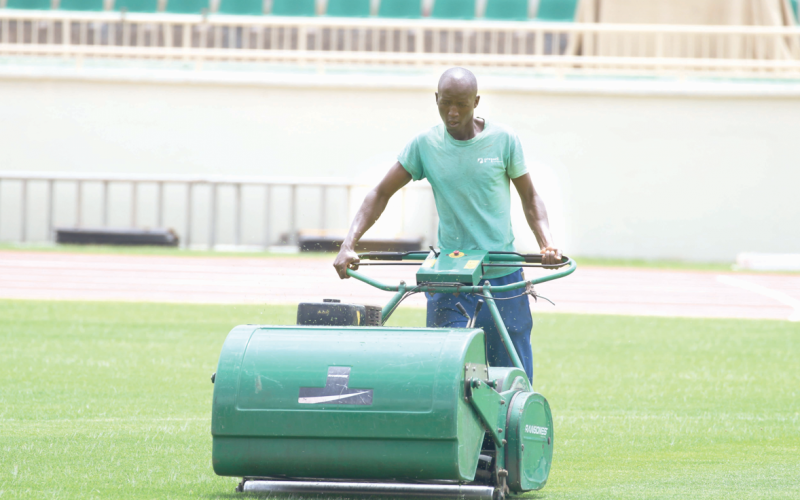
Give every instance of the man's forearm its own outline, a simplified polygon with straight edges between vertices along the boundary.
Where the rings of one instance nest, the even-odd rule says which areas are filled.
[[[354,219],[347,236],[342,244],[342,248],[348,250],[353,250],[358,242],[366,231],[373,226],[385,209],[389,201],[388,197],[381,196],[377,191],[377,189],[373,189],[365,198]]]
[[[396,162],[378,185],[367,194],[352,223],[349,232],[342,245],[333,265],[342,280],[348,278],[347,270],[358,264],[359,259],[354,250],[359,240],[369,228],[373,226],[385,209],[391,196],[411,180],[411,176],[400,163]]]
[[[540,249],[555,248],[555,245],[550,230],[547,212],[544,202],[535,189],[529,174],[525,174],[512,180],[521,198],[523,211],[525,215],[527,223],[534,234],[539,245]]]
[[[534,207],[526,208],[525,213],[528,224],[535,236],[540,248],[544,248],[553,247],[553,241],[549,226],[549,222],[546,210],[543,203],[537,200],[540,203],[533,203]]]
[[[553,247],[553,241],[549,226],[549,222],[546,208],[541,198],[536,193],[529,202],[524,205],[524,211],[527,222],[535,237],[540,248],[544,248]]]

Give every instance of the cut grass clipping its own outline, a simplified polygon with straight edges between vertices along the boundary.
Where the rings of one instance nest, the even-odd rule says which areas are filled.
[[[526,495],[533,498],[695,498],[799,498],[800,486],[800,325],[787,322],[648,318],[552,314],[534,318],[535,388],[550,400],[555,420],[556,451],[550,480],[543,491]],[[236,479],[216,477],[211,468],[210,416],[212,385],[209,379],[227,331],[240,323],[293,324],[296,315],[293,307],[226,306],[0,301],[0,365],[3,375],[0,387],[0,498],[235,498]],[[425,311],[400,310],[392,322],[398,325],[421,325]]]

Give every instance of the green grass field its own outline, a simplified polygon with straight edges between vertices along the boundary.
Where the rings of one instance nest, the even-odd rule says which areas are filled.
[[[549,398],[555,418],[556,450],[550,481],[543,491],[527,495],[532,498],[619,499],[668,498],[800,498],[800,325],[775,321],[703,320],[547,314],[535,317],[535,387]],[[210,380],[222,342],[232,326],[242,323],[293,324],[294,308],[62,302],[0,301],[0,369],[0,498],[234,498],[235,479],[215,477],[210,465]],[[392,322],[404,325],[422,324],[423,310],[400,310]]]

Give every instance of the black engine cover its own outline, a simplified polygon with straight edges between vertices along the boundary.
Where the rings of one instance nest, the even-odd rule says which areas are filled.
[[[365,326],[367,323],[367,312],[365,306],[361,305],[347,304],[342,304],[338,300],[326,299],[320,303],[303,303],[299,304],[297,312],[297,324],[302,325],[325,326]]]

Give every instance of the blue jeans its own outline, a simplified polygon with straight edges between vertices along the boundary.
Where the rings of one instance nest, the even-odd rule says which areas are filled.
[[[532,350],[530,340],[532,325],[532,319],[528,296],[524,295],[513,299],[496,301],[501,316],[517,353],[530,380],[532,380],[533,371]],[[452,294],[434,294],[433,297],[428,296],[427,309],[427,326],[431,328],[466,328],[467,319],[458,312],[456,305],[459,301],[469,314],[473,314],[480,296],[463,293],[457,297]],[[513,364],[501,339],[488,305],[484,304],[478,316],[475,326],[485,332],[487,359],[491,366],[511,367]],[[493,287],[523,281],[521,269],[511,274],[503,277],[488,280]],[[525,288],[504,292],[492,293],[495,298],[511,297],[523,293]]]

